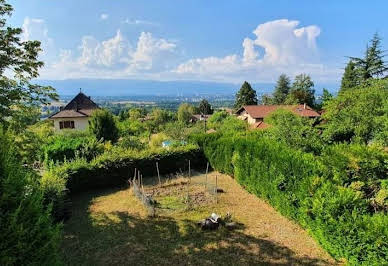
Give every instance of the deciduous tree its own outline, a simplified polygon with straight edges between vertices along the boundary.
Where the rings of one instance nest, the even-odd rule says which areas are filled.
[[[192,117],[193,113],[194,115],[194,111],[195,111],[193,106],[187,103],[184,103],[179,106],[177,115],[178,117],[178,121],[182,123],[188,123]]]
[[[210,104],[206,99],[202,99],[200,102],[198,107],[200,114],[207,115],[212,114],[213,112],[212,106]]]
[[[7,24],[7,17],[11,16],[13,9],[5,0],[0,0],[0,123],[3,123],[21,109],[20,106],[47,104],[50,99],[56,99],[57,95],[52,87],[48,86],[42,86],[30,83],[30,80],[39,77],[38,70],[43,66],[43,62],[38,60],[38,56],[41,49],[39,41],[21,41],[22,28],[13,28]]]

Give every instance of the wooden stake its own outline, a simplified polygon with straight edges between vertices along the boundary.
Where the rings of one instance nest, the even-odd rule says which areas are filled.
[[[215,189],[215,193],[216,205],[218,202],[217,194],[218,186],[218,175],[216,175],[216,180]]]
[[[137,173],[137,168],[135,168],[134,175],[133,181],[134,180],[135,182]]]
[[[190,159],[189,162],[189,178],[191,178],[191,170]]]
[[[190,182],[187,182],[187,198],[186,199],[187,203],[187,207],[190,207],[190,201],[189,188]]]
[[[157,174],[158,174],[159,186],[161,185],[160,175],[159,171],[158,162],[156,162]]]
[[[205,183],[205,187],[207,190],[208,175],[208,170],[209,164],[207,161],[206,174],[205,175],[206,179]]]

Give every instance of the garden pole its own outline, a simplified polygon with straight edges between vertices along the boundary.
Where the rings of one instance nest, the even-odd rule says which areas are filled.
[[[217,194],[218,186],[218,176],[216,173],[216,180],[215,184],[216,182],[215,187],[215,193],[216,205],[218,202]]]
[[[159,171],[158,162],[156,162],[157,173],[159,182],[159,186],[161,186],[160,174]]]
[[[206,172],[205,177],[206,178],[205,183],[205,188],[207,189],[208,176],[208,172],[209,162],[207,162]]]
[[[189,178],[191,178],[191,170],[190,159],[189,162]]]

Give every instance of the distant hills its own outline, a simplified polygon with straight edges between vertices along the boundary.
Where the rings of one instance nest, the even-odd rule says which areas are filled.
[[[88,95],[93,96],[174,96],[227,95],[235,94],[238,89],[240,88],[241,84],[211,82],[193,81],[159,81],[141,80],[119,79],[68,79],[66,80],[37,80],[36,83],[43,85],[49,85],[54,87],[61,96],[73,95],[79,92],[79,88]],[[259,95],[273,92],[275,84],[271,83],[257,83],[252,85]],[[337,86],[329,85],[327,86],[318,86],[317,93],[320,94],[320,87],[326,87],[331,91],[335,91]]]

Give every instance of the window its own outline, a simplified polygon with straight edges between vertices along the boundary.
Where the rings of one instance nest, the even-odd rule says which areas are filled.
[[[60,121],[59,124],[59,128],[62,129],[74,129],[75,127],[74,121]]]

